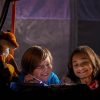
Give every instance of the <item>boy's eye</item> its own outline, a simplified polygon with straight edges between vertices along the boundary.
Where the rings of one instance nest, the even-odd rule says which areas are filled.
[[[47,65],[46,63],[46,66],[50,66],[52,65],[48,63]]]
[[[51,67],[51,64],[47,63],[49,64],[42,65],[38,65],[40,66],[36,68],[41,69],[43,69],[47,67],[48,69],[50,65]]]

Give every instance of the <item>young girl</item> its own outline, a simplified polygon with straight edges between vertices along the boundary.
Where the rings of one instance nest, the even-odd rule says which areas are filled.
[[[80,46],[74,50],[71,55],[69,59],[68,68],[68,77],[72,80],[69,82],[73,81],[71,82],[77,83],[86,84],[89,88],[93,90],[93,89],[97,89],[99,87],[100,83],[99,77],[100,69],[100,60],[98,56],[90,47],[86,46]]]

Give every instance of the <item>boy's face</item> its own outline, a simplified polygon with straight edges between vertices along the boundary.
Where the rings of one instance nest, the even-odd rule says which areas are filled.
[[[48,78],[52,70],[52,65],[48,56],[44,61],[41,62],[35,70],[34,70],[32,74],[33,74],[33,76],[43,81],[47,81]]]

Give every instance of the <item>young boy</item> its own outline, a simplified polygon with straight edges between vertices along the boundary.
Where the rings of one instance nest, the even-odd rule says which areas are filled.
[[[24,80],[24,83],[41,83],[39,84],[43,83],[48,85],[55,84],[60,84],[60,81],[57,75],[53,72],[52,71],[53,66],[52,65],[52,56],[50,52],[47,48],[40,46],[39,46],[35,45],[37,46],[33,46],[27,49],[23,55],[22,58],[21,63],[22,67],[22,71],[24,74],[24,76],[22,80]]]

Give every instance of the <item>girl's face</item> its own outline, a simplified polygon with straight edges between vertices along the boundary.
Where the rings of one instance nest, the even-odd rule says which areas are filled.
[[[33,72],[34,73],[32,73],[35,78],[36,76],[36,78],[41,80],[42,81],[47,81],[48,78],[52,70],[52,65],[48,56],[44,61],[41,62],[38,66]]]
[[[90,77],[92,77],[93,73],[93,66],[90,60],[87,55],[85,55],[82,53],[78,54],[75,54],[72,58],[72,62],[73,70],[75,74],[78,78],[82,79]]]

